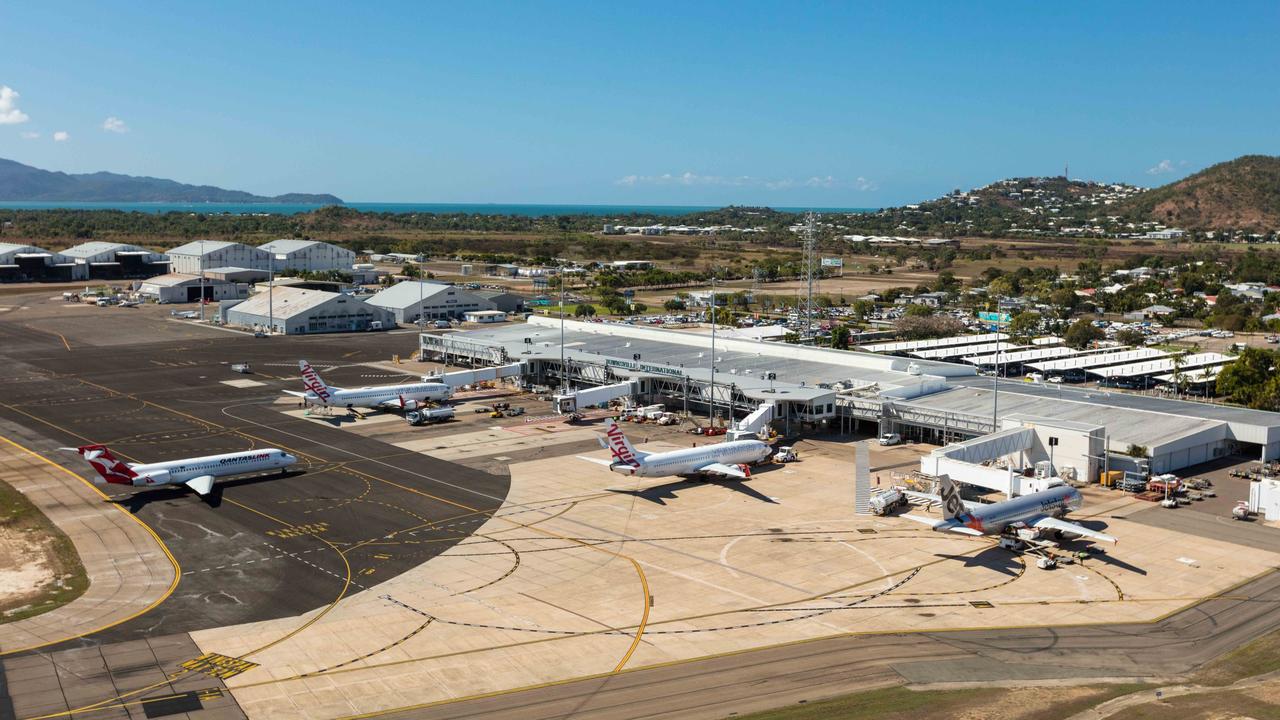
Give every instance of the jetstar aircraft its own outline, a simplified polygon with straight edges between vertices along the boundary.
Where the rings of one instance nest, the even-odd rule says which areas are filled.
[[[296,456],[278,449],[270,448],[144,464],[125,463],[117,459],[104,445],[89,445],[76,448],[60,448],[67,451],[76,452],[86,459],[97,473],[94,484],[116,484],[149,487],[177,484],[183,484],[201,495],[209,494],[215,478],[249,474],[278,469],[283,474],[286,468],[298,462]]]
[[[305,388],[305,392],[289,391],[284,392],[301,398],[308,404],[349,408],[358,407],[384,409],[415,410],[430,402],[443,401],[451,396],[452,390],[448,384],[439,382],[425,382],[344,389],[326,385],[307,361],[303,360],[299,363]]]
[[[606,466],[613,472],[642,477],[716,475],[745,480],[750,474],[750,465],[763,460],[770,455],[771,449],[768,444],[758,440],[741,440],[667,452],[649,453],[635,450],[617,423],[611,419],[608,423],[606,434],[598,437],[601,446],[611,451],[613,458],[609,460],[579,456],[583,460]]]
[[[959,533],[977,536],[998,535],[1021,527],[1030,528],[1043,533],[1053,531],[1072,534],[1112,543],[1118,542],[1114,537],[1062,519],[1068,512],[1079,510],[1084,501],[1077,489],[1064,485],[991,504],[967,502],[961,499],[958,490],[949,475],[939,475],[940,496],[909,491],[903,491],[909,497],[941,503],[943,519],[907,514],[902,517],[931,526],[934,531]]]

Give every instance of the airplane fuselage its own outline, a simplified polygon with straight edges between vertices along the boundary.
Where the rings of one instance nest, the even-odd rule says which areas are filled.
[[[1076,489],[1068,486],[1060,486],[999,502],[972,508],[965,517],[963,525],[992,536],[1002,534],[1009,526],[1047,516],[1059,518],[1083,506],[1083,498]]]
[[[136,475],[132,480],[134,486],[151,486],[180,483],[202,476],[223,477],[249,474],[288,467],[297,462],[295,455],[273,448],[254,450],[129,466]]]
[[[623,462],[616,462],[609,468],[616,472],[643,477],[654,477],[696,475],[704,467],[715,462],[727,465],[752,464],[764,460],[770,455],[771,447],[766,443],[756,440],[739,440],[701,447],[649,454],[638,458],[638,465],[630,465]]]
[[[443,383],[412,383],[414,384],[380,386],[348,389],[327,388],[328,398],[322,397],[314,391],[308,391],[304,396],[304,401],[315,405],[345,407],[363,407],[374,408],[384,405],[398,405],[403,397],[404,402],[433,402],[445,400],[451,396],[451,387]]]

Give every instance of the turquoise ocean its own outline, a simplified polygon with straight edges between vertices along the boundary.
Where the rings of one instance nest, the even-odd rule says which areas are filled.
[[[351,202],[342,206],[363,212],[413,214],[456,214],[505,215],[534,217],[568,215],[623,216],[631,214],[674,216],[720,209],[716,206],[545,204],[477,204]],[[13,202],[0,202],[0,210],[40,210],[57,209],[80,210],[113,210],[156,214],[174,212],[214,214],[295,214],[313,211],[322,206],[314,205],[261,203],[126,203],[72,202]],[[784,207],[774,209],[786,212],[814,211],[828,213],[872,212],[876,208],[796,208]]]

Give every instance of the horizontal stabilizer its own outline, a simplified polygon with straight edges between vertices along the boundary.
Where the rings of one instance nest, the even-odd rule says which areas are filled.
[[[611,467],[614,461],[612,460],[588,457],[584,456],[576,456],[578,459],[593,463],[607,467]]]
[[[947,522],[941,519],[927,517],[908,513],[900,515],[898,516],[902,518],[911,520],[918,523],[930,526],[933,529],[938,529]]]
[[[294,391],[288,390],[283,390],[286,394],[297,397],[307,397],[305,392]]]
[[[185,482],[186,485],[200,495],[207,495],[211,490],[214,481],[214,477],[210,475],[203,475],[191,479]]]

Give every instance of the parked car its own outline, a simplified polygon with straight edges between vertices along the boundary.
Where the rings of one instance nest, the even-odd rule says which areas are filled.
[[[903,441],[899,433],[885,433],[880,436],[878,441],[881,446],[893,446],[901,443]]]

